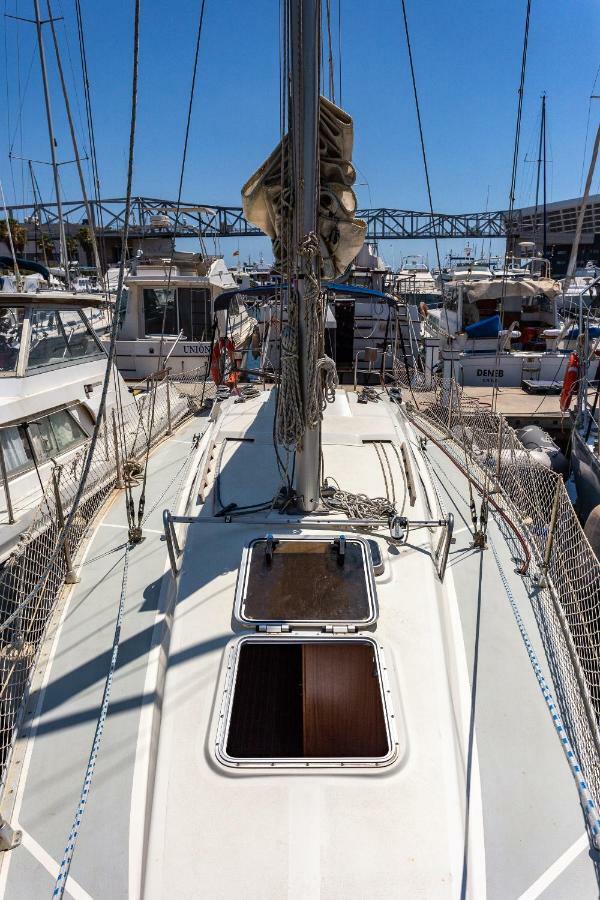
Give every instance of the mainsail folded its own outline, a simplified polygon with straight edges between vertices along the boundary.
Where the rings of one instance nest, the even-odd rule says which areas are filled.
[[[321,265],[321,277],[328,280],[340,276],[355,258],[363,244],[366,231],[366,223],[356,218],[356,197],[352,188],[357,174],[351,162],[353,139],[353,122],[349,115],[326,98],[320,96],[319,119],[319,159],[320,179],[318,225]],[[289,134],[286,134],[275,150],[241,189],[245,218],[260,228],[272,239],[276,266],[281,271],[285,271],[291,253],[289,229],[284,226],[282,214],[282,200],[287,208],[290,204],[291,179],[289,169],[291,154],[289,150]]]

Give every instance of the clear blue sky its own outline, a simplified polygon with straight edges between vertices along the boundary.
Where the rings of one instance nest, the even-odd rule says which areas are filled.
[[[408,0],[407,4],[431,175],[434,208],[441,211],[462,212],[507,207],[526,0]],[[184,199],[207,204],[238,204],[240,186],[279,140],[279,0],[207,0]],[[359,205],[425,209],[427,201],[399,0],[332,0],[334,22],[341,1],[343,105],[355,120],[355,161]],[[523,160],[536,158],[540,94],[548,92],[549,200],[579,195],[590,93],[600,61],[600,6],[596,0],[533,0],[517,201],[520,206],[534,202],[534,165]],[[134,192],[159,197],[176,197],[199,2],[188,0],[142,0],[140,90]],[[82,0],[103,196],[124,195],[130,100],[132,2]],[[6,93],[0,97],[1,124],[0,177],[10,202],[31,199],[28,176],[22,183],[19,163],[8,164],[8,146],[14,137],[13,153],[44,161],[49,154],[33,26],[4,19],[2,81],[8,73]],[[78,82],[78,53],[72,0],[53,0],[53,12],[66,18],[58,25],[70,84]],[[50,69],[60,159],[73,158],[53,64]],[[388,242],[379,247],[389,263],[412,251],[433,254],[433,243]],[[32,0],[4,0],[4,12],[31,17]],[[73,166],[61,168],[65,196],[80,196]],[[247,239],[239,244],[243,255],[270,254],[267,241]],[[52,196],[49,168],[35,167],[43,196]],[[594,101],[589,128],[588,151],[600,114],[600,101]],[[230,261],[236,243],[222,240],[220,247]],[[78,83],[72,105],[82,107],[82,92]],[[458,241],[443,244],[442,251],[463,249]],[[50,33],[46,33],[47,56],[52,63]],[[19,124],[19,81],[24,113]]]

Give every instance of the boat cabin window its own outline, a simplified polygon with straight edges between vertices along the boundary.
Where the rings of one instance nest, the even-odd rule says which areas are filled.
[[[75,448],[86,440],[87,435],[70,410],[58,410],[50,414],[29,422],[0,429],[0,439],[8,476],[17,475],[34,466],[35,462],[41,464]]]
[[[23,322],[24,318],[24,307],[0,307],[0,373],[14,373],[16,370],[20,347]]]
[[[31,423],[29,427],[37,459],[47,460],[71,449],[85,440],[86,436],[85,432],[68,410],[60,410]]]
[[[183,331],[183,338],[192,341],[210,341],[212,336],[212,314],[210,293],[208,289],[177,288],[178,289],[144,288],[143,293],[144,319],[144,333],[146,337],[160,336],[163,332],[167,336],[176,336]]]
[[[290,760],[382,762],[392,753],[392,742],[386,723],[386,714],[377,654],[373,640],[320,640],[301,638],[294,641],[267,638],[263,639],[247,639],[241,645],[238,657],[226,741],[226,755],[231,761]]]
[[[143,292],[144,314],[144,326],[145,336],[168,335],[177,336],[179,332],[175,289],[145,288]]]
[[[199,341],[210,341],[212,337],[212,321],[210,293],[208,289],[187,289],[178,288],[178,303],[180,330],[183,330],[184,335],[188,340]]]
[[[33,456],[26,436],[25,429],[22,425],[6,427],[0,431],[0,437],[6,468],[9,475],[17,474],[33,466],[34,462]]]
[[[90,358],[101,357],[105,355],[94,334],[79,310],[32,309],[30,313],[31,332],[27,371],[31,372],[46,367],[59,366],[79,361],[89,361]]]

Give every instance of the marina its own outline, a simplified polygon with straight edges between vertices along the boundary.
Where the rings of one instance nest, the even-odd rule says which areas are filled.
[[[481,67],[467,128],[446,91],[474,97],[457,58],[465,18],[436,0],[427,11],[406,1],[369,18],[354,0],[269,0],[260,8],[180,3],[176,14],[152,0],[103,7],[8,2],[4,15],[8,152],[0,151],[0,900],[106,900],[447,898],[451,900],[591,900],[600,894],[600,199],[596,193],[600,139],[592,35],[600,20],[584,0],[576,17],[557,10],[557,23],[528,0],[505,9],[501,20],[466,2],[487,40],[470,47],[469,71]],[[567,80],[550,64],[547,47],[578,40],[580,62]],[[375,37],[391,83],[376,91],[362,50]],[[438,213],[440,207],[484,208],[484,213]],[[378,204],[423,204],[420,211]],[[554,116],[569,107],[570,125]]]

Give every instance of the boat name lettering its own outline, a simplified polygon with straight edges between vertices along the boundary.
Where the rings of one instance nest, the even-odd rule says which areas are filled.
[[[183,344],[183,353],[185,354],[208,355],[210,346],[209,344]]]
[[[497,377],[502,378],[504,374],[504,369],[493,370],[495,369],[486,369],[478,368],[477,371],[477,377]]]

